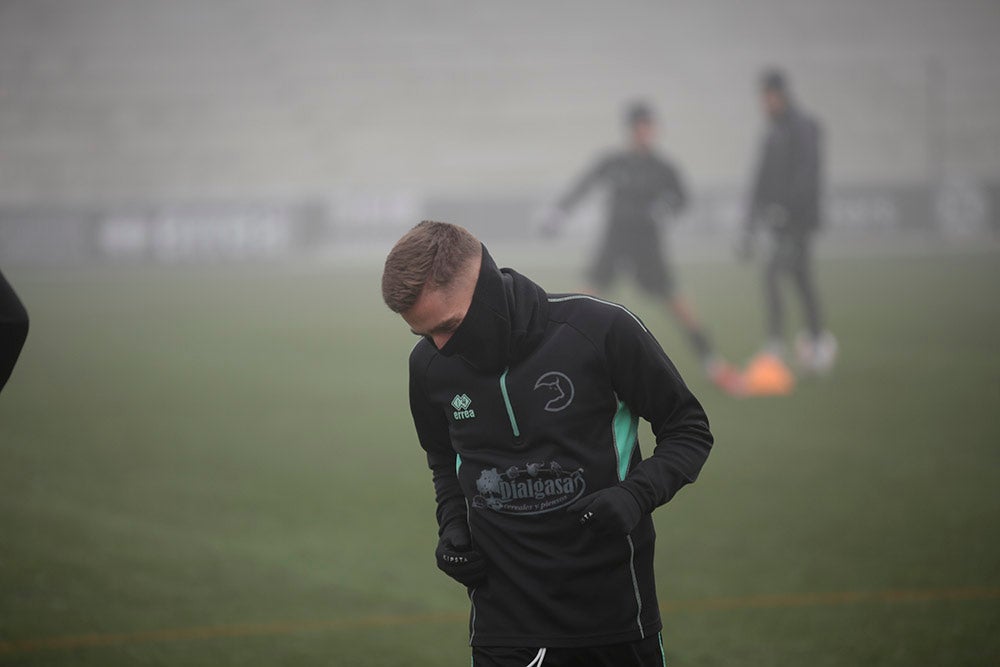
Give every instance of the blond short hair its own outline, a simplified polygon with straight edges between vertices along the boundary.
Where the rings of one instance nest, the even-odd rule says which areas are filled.
[[[426,284],[438,289],[445,289],[451,286],[469,261],[479,256],[481,252],[481,242],[463,227],[448,223],[432,221],[422,221],[401,238],[394,246],[386,258],[382,279],[382,295],[387,306],[394,312],[401,313],[410,309],[416,303]]]

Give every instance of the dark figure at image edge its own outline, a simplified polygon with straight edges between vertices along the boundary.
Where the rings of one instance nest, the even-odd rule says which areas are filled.
[[[0,390],[2,390],[10,376],[27,337],[29,322],[26,310],[11,286],[0,272]]]
[[[651,513],[698,476],[713,443],[706,414],[658,343],[636,316],[621,306],[582,294],[547,294],[540,286],[511,269],[498,269],[486,249],[463,229],[441,223],[421,223],[399,242],[387,258],[382,290],[391,309],[401,314],[413,332],[424,336],[411,353],[409,367],[411,412],[421,447],[426,451],[436,493],[439,540],[436,556],[439,569],[467,587],[471,605],[470,636],[474,666],[575,665],[662,666],[661,624],[653,574],[654,531]],[[394,299],[390,275],[421,260],[413,258],[412,248],[435,248],[455,229],[473,243],[462,275],[439,287],[426,274],[418,280],[416,301]],[[643,459],[636,434],[640,416],[650,422],[656,442],[651,456]]]

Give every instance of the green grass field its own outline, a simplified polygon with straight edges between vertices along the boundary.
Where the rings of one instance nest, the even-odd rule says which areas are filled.
[[[434,568],[435,527],[429,477],[406,408],[405,371],[413,336],[380,304],[377,270],[234,266],[210,268],[6,269],[32,313],[32,330],[20,364],[0,400],[0,665],[270,665],[431,666],[468,664],[464,593]],[[841,339],[841,362],[830,378],[802,383],[790,398],[736,401],[712,391],[673,326],[655,305],[626,290],[615,294],[644,316],[706,405],[718,441],[700,480],[656,513],[658,581],[669,663],[684,666],[1000,665],[1000,255],[993,249],[910,258],[825,260],[820,267],[832,327]],[[757,276],[743,267],[694,262],[680,267],[683,281],[724,352],[741,361],[761,342]],[[573,274],[520,267],[554,291],[573,288]],[[499,262],[518,265],[517,257],[497,253]]]

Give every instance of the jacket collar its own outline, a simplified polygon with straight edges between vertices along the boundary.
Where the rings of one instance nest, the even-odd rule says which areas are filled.
[[[480,271],[470,307],[463,321],[446,345],[439,352],[445,356],[457,356],[480,372],[489,373],[499,372],[527,356],[543,339],[547,322],[548,301],[546,292],[531,280],[511,269],[499,269],[484,244]]]

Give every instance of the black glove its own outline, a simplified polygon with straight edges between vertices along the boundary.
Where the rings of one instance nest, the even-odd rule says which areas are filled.
[[[580,523],[598,533],[613,536],[625,536],[631,533],[641,518],[642,512],[639,504],[631,492],[621,486],[614,486],[588,495],[581,498],[568,507],[566,511],[580,513]]]
[[[562,228],[566,221],[567,214],[557,207],[551,207],[538,212],[533,216],[532,226],[536,235],[543,239],[553,239],[561,233]]]
[[[454,528],[442,532],[435,554],[438,568],[450,577],[468,587],[473,587],[485,579],[486,569],[486,562],[480,553],[472,547],[471,540],[465,528]]]

